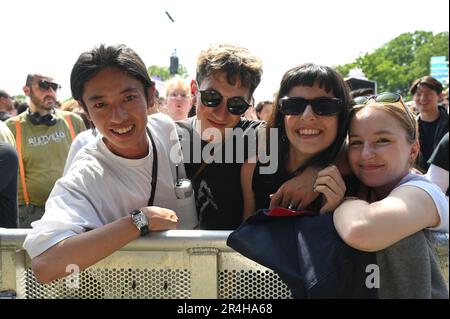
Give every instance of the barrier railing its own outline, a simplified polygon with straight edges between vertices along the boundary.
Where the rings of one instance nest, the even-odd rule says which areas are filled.
[[[23,229],[8,229],[0,228],[0,298],[169,298],[174,299],[183,298],[212,298],[229,299],[248,298],[257,299],[280,298],[284,299],[292,297],[290,291],[274,272],[237,253],[225,244],[230,231],[170,231],[151,234],[145,238],[139,238],[96,264],[83,271],[78,273],[75,265],[69,265],[67,272],[73,274],[68,277],[45,284],[41,284],[36,281],[30,266],[30,260],[22,244],[29,230]],[[448,234],[437,233],[434,237],[434,246],[439,257],[441,268],[448,282]]]

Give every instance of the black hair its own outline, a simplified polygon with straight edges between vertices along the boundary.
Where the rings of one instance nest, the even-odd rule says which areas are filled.
[[[351,105],[350,89],[340,74],[336,72],[333,68],[326,66],[309,63],[292,68],[283,75],[278,92],[274,101],[275,109],[267,125],[267,134],[268,138],[267,142],[270,143],[270,128],[279,128],[278,141],[278,149],[279,163],[284,163],[285,157],[289,150],[289,141],[286,136],[284,121],[284,115],[279,111],[278,104],[280,99],[288,95],[291,89],[296,86],[307,86],[312,87],[316,84],[327,92],[332,92],[335,97],[341,99],[343,103],[342,111],[338,115],[338,128],[337,135],[333,143],[327,148],[318,154],[314,156],[300,167],[296,170],[301,170],[309,165],[313,165],[319,167],[324,167],[334,162],[345,141],[347,134]],[[269,144],[267,149],[270,150]]]
[[[73,98],[79,101],[86,112],[88,111],[82,99],[85,83],[94,77],[97,73],[106,68],[117,68],[125,72],[140,81],[143,85],[146,98],[148,98],[148,88],[155,84],[151,80],[144,63],[137,53],[125,45],[109,46],[102,44],[93,49],[82,53],[73,66],[70,79],[71,83],[71,89]]]

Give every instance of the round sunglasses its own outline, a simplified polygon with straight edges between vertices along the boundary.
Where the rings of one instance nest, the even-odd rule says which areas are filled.
[[[322,97],[314,99],[305,99],[301,97],[285,97],[279,100],[278,108],[280,112],[284,115],[302,115],[309,104],[316,115],[323,116],[332,116],[338,114],[342,109],[343,104],[342,100],[338,98],[326,97]]]
[[[234,115],[241,115],[245,113],[247,109],[251,106],[242,96],[237,96],[233,97],[228,97],[226,105],[229,112]],[[201,102],[208,107],[216,107],[220,105],[224,97],[218,91],[214,90],[200,90]]]

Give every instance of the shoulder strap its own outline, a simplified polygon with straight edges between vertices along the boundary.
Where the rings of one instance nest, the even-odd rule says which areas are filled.
[[[16,145],[18,154],[19,164],[19,169],[22,187],[23,189],[23,194],[26,205],[28,205],[30,201],[29,200],[29,195],[27,191],[25,178],[25,174],[23,162],[22,149],[22,141],[20,120],[16,120],[18,121],[15,121],[16,135]]]
[[[158,163],[158,159],[156,146],[153,138],[148,127],[147,126],[146,130],[151,142],[152,148],[153,158],[152,171],[151,192],[151,194],[148,202],[148,206],[153,206],[156,188],[157,181]]]
[[[65,115],[69,128],[70,133],[71,135],[72,141],[73,141],[76,135],[74,129],[73,124],[71,118],[69,114]]]

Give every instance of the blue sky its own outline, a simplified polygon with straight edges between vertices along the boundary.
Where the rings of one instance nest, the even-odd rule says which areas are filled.
[[[186,66],[190,75],[194,76],[197,55],[202,48],[218,42],[230,42],[244,46],[263,59],[264,73],[260,86],[255,93],[256,101],[270,99],[286,70],[301,63],[310,62],[331,65],[349,63],[361,54],[372,51],[404,32],[423,30],[436,33],[449,30],[449,0],[379,0],[375,1],[359,0],[318,0],[314,1],[292,0],[262,1],[228,0],[193,0],[189,1],[173,0],[152,1],[138,0],[63,0],[8,0],[2,2],[2,17],[0,24],[2,39],[0,66],[0,88],[5,89],[12,95],[21,94],[27,73],[37,72],[52,76],[63,86],[58,96],[62,100],[70,98],[69,76],[73,64],[80,53],[100,43],[112,44],[125,43],[136,51],[147,65],[169,65],[169,58],[175,48],[181,64]],[[170,22],[164,11],[170,12],[175,22]]]

